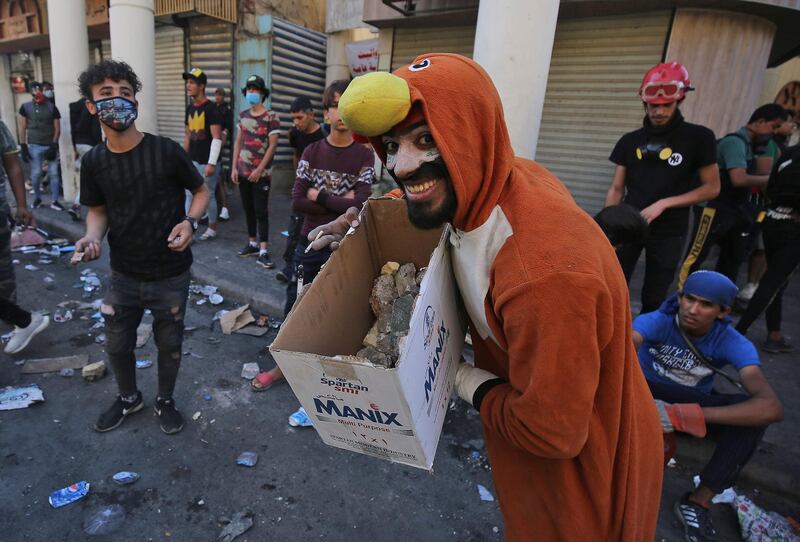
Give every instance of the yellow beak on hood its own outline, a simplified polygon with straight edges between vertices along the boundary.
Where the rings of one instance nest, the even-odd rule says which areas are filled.
[[[340,98],[338,107],[340,115],[346,126],[359,135],[367,137],[373,137],[386,133],[397,124],[405,119],[411,107],[410,89],[406,80],[387,72],[373,72],[354,79]]]

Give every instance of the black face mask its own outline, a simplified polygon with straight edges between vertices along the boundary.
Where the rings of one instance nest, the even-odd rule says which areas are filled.
[[[636,149],[636,155],[639,160],[654,160],[659,161],[667,160],[673,152],[666,142],[650,141]]]

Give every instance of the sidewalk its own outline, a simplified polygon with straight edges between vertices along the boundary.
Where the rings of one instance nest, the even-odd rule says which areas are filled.
[[[245,222],[238,192],[235,188],[228,197],[228,206],[232,219],[219,225],[219,234],[213,241],[196,241],[192,246],[195,262],[192,268],[192,276],[197,283],[216,285],[223,296],[239,303],[248,303],[257,310],[282,317],[286,286],[275,279],[276,270],[267,270],[257,265],[254,258],[239,258],[237,252],[247,240]],[[760,449],[743,471],[739,479],[740,484],[764,491],[768,491],[800,503],[800,396],[797,392],[800,376],[798,354],[771,355],[761,351],[764,372],[784,403],[785,413],[784,421],[769,428]],[[280,234],[286,230],[290,214],[290,198],[288,193],[272,193],[270,200],[270,252],[278,270],[283,266],[282,255],[287,239]],[[38,225],[54,234],[76,240],[83,234],[83,223],[72,222],[67,212],[57,212],[44,207],[34,211]],[[784,331],[790,338],[794,337],[800,352],[800,280],[795,276],[784,297]],[[678,439],[677,461],[694,469],[700,469],[710,456],[712,443],[688,437]],[[643,267],[640,263],[631,285],[633,314],[638,314]],[[763,318],[752,327],[749,337],[759,346],[766,334]],[[201,226],[199,233],[206,227]]]

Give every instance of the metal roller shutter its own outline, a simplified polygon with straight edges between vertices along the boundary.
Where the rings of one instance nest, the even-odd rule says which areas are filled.
[[[644,113],[636,93],[646,70],[661,61],[671,17],[669,11],[621,16],[559,20],[556,30],[537,151],[536,159],[558,176],[567,186],[580,206],[593,215],[602,208],[612,179],[614,167],[608,158],[616,142],[623,134],[640,126]]]
[[[103,60],[110,59],[112,58],[111,45],[110,39],[105,39],[101,41],[101,55]]]
[[[418,55],[431,52],[454,53],[472,58],[476,26],[459,26],[457,27],[404,28],[395,28],[391,67],[392,71],[404,65],[408,64]]]
[[[51,53],[49,49],[44,49],[38,52],[41,60],[41,64],[42,76],[41,81],[48,81],[52,83],[53,79],[52,66],[52,58]]]
[[[273,19],[272,64],[269,85],[271,89],[271,108],[280,116],[282,133],[274,160],[274,164],[291,165],[293,150],[288,144],[288,132],[292,125],[289,109],[294,99],[303,95],[309,98],[317,111],[322,111],[321,99],[325,86],[326,64],[326,35],[279,19]]]
[[[158,113],[158,130],[160,135],[170,138],[182,144],[185,132],[185,110],[187,102],[185,87],[182,75],[185,70],[184,31],[181,27],[164,26],[156,28],[155,33],[156,98]]]

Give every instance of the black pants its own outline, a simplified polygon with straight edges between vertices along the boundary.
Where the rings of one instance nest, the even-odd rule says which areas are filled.
[[[10,248],[11,231],[9,226],[7,206],[5,210],[0,208],[0,319],[21,328],[27,327],[31,321],[31,314],[16,305],[16,292],[15,275]]]
[[[185,310],[190,280],[189,270],[177,276],[157,281],[143,281],[112,271],[110,285],[101,308],[106,324],[106,351],[116,379],[120,395],[128,398],[137,392],[135,354],[137,331],[145,309],[150,309],[154,319],[152,328],[158,352],[158,397],[171,398],[173,393],[181,360]]]
[[[18,306],[14,303],[3,298],[0,298],[0,320],[14,325],[21,328],[24,328],[31,324],[31,314]]]
[[[646,251],[645,277],[641,295],[642,313],[655,311],[665,299],[679,263],[685,240],[685,234],[675,235],[656,234],[651,233],[644,244],[627,244],[618,249],[617,255],[627,282],[629,283],[642,250]]]
[[[764,434],[766,427],[757,427],[711,424],[707,424],[708,434],[717,444],[711,458],[700,474],[701,482],[717,494],[734,484],[741,470],[753,455]],[[685,386],[648,382],[653,397],[669,403],[698,403],[702,406],[725,406],[740,403],[748,399],[748,396],[741,394],[721,394],[714,392],[708,394]]]
[[[245,212],[248,235],[251,238],[257,237],[259,243],[266,243],[269,239],[269,222],[268,205],[271,179],[265,178],[256,183],[252,183],[245,177],[240,176],[239,189],[243,206]]]
[[[719,245],[719,255],[716,265],[715,270],[725,275],[736,284],[739,269],[746,256],[749,235],[752,227],[752,221],[745,210],[721,205],[717,207],[694,207],[694,222],[693,231],[689,248],[680,269],[678,287],[681,288],[689,274],[701,268],[711,249],[715,245]]]
[[[305,254],[305,250],[309,243],[307,239],[302,237],[298,240],[295,251],[292,270],[287,287],[286,300],[284,311],[284,316],[288,315],[297,298],[297,266],[303,264],[303,279],[304,285],[310,284],[317,275],[322,267],[331,256],[331,252],[328,248],[318,251],[312,250]]]
[[[788,283],[789,278],[800,263],[800,223],[790,220],[776,220],[768,217],[763,224],[763,234],[767,264],[767,270],[759,283],[758,287],[738,323],[736,329],[744,335],[760,314],[766,310],[766,316],[767,328],[770,333],[780,331],[782,314],[782,298]]]
[[[286,247],[283,256],[286,265],[286,269],[291,269],[293,264],[295,250],[299,239],[304,220],[304,214],[294,212],[290,217],[288,228],[288,235]]]

